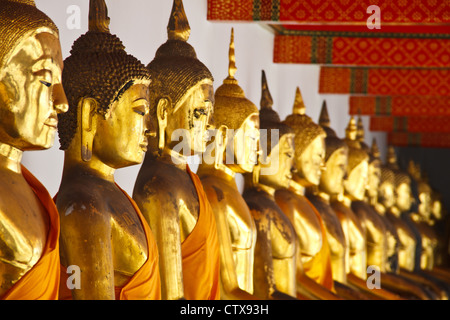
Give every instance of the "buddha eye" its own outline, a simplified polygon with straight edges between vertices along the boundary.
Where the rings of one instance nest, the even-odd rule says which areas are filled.
[[[146,112],[145,106],[141,106],[133,108],[133,111],[142,116],[145,116]]]
[[[195,109],[194,112],[194,117],[198,119],[198,117],[199,119],[201,115],[207,115],[207,113],[205,109],[201,108],[199,109]]]
[[[50,87],[52,84],[49,82],[43,80],[39,80],[41,83],[47,87]]]

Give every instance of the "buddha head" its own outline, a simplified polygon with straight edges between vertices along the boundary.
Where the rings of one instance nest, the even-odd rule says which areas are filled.
[[[273,101],[268,88],[265,72],[262,70],[262,95],[260,105],[260,117],[261,139],[260,143],[262,152],[260,159],[260,164],[259,183],[269,186],[276,189],[288,187],[292,178],[292,172],[294,161],[294,131],[288,126],[282,123],[277,112],[272,109]]]
[[[109,32],[109,20],[104,0],[95,1],[91,0],[89,16],[89,31],[77,39],[72,46],[71,54],[65,61],[65,68],[63,74],[63,82],[69,102],[69,111],[59,116],[60,120],[58,125],[61,149],[74,154],[87,163],[94,157],[113,168],[118,168],[135,164],[142,162],[147,145],[149,102],[149,92],[150,76],[148,71],[138,59],[126,53],[124,46],[118,37]]]
[[[257,163],[260,133],[259,130],[259,110],[251,101],[246,98],[243,90],[239,85],[234,76],[237,69],[235,63],[234,32],[232,28],[229,52],[229,61],[228,76],[220,87],[215,91],[214,120],[214,124],[217,130],[223,126],[226,128],[226,148],[224,158],[224,163],[234,171],[239,173],[252,172],[254,167]]]
[[[394,188],[395,178],[393,171],[388,167],[384,165],[381,165],[380,172],[381,172],[379,189],[378,196],[379,203],[380,203],[387,209],[388,209],[394,206],[396,201]]]
[[[357,126],[354,117],[352,116],[346,129],[346,136],[345,141],[348,146],[348,154],[347,177],[344,181],[344,186],[345,192],[352,200],[363,200],[364,198],[368,180],[369,164],[368,166],[369,157],[367,153],[361,148],[360,143],[356,138],[357,136]]]
[[[435,220],[440,220],[443,218],[442,201],[441,196],[438,192],[433,190],[432,192],[431,203],[432,201],[431,210],[432,218]]]
[[[389,144],[388,148],[386,165],[391,169],[394,175],[394,192],[396,200],[395,203],[396,207],[402,212],[409,211],[414,201],[412,192],[411,187],[411,180],[408,174],[400,169],[397,162],[397,158],[395,150],[393,146]]]
[[[322,173],[325,154],[325,132],[318,124],[314,123],[310,117],[305,114],[306,110],[300,90],[297,86],[293,109],[293,113],[286,118],[283,122],[294,130],[295,134],[295,163],[296,175],[300,182],[306,186],[316,186],[319,184]]]
[[[320,180],[319,189],[323,192],[330,195],[335,195],[342,194],[344,190],[343,182],[347,175],[348,147],[342,139],[338,138],[334,130],[330,126],[330,122],[328,114],[326,102],[324,100],[319,119],[319,124],[326,133],[325,146],[325,169],[321,176]]]
[[[422,172],[421,171],[419,164],[415,164],[413,160],[410,160],[408,166],[408,172],[413,180],[417,190],[418,208],[418,212],[422,218],[428,221],[431,217],[432,212],[432,190]]]
[[[158,48],[154,58],[147,66],[153,79],[150,88],[152,99],[151,104],[155,106],[151,118],[155,121],[154,125],[158,132],[152,152],[168,148],[188,156],[197,153],[204,152],[208,138],[208,130],[212,124],[212,119],[214,100],[213,77],[208,68],[199,60],[193,47],[187,43],[190,33],[190,28],[181,0],[174,0],[170,19],[167,27],[168,35],[168,40]],[[179,151],[180,139],[183,139]]]
[[[372,144],[369,156],[369,169],[368,174],[367,193],[370,199],[377,199],[378,195],[378,189],[380,184],[381,178],[381,162],[379,149],[375,138],[374,137]]]
[[[357,124],[357,128],[356,139],[360,144],[361,149],[368,153],[369,155],[370,151],[370,147],[365,143],[365,132],[363,123],[361,115],[358,115]]]
[[[56,114],[68,111],[67,100],[61,82],[61,77],[63,65],[58,29],[49,17],[36,8],[33,0],[0,0],[0,29],[2,33],[0,40],[0,142],[4,143],[21,150],[36,150],[50,148],[54,143],[58,119]]]

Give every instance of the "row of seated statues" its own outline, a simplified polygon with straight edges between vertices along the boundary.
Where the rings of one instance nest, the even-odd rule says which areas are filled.
[[[345,137],[339,138],[331,126],[325,101],[317,124],[307,114],[300,91],[296,91],[292,113],[283,122],[275,110],[264,70],[262,74],[260,109],[248,99],[237,81],[233,30],[230,43],[228,76],[214,93],[214,78],[188,42],[190,30],[181,0],[174,0],[168,27],[168,40],[159,47],[153,60],[146,66],[126,52],[121,40],[110,32],[105,0],[90,0],[89,30],[75,41],[68,57],[63,62],[57,26],[30,0],[0,0],[0,221],[0,299],[13,300],[43,299],[198,300],[230,299],[243,300],[447,300],[450,295],[450,272],[445,263],[448,250],[444,209],[417,164],[412,163],[407,171],[401,171],[391,146],[386,163],[382,162],[376,141],[369,147],[365,142],[361,119],[350,118]],[[23,151],[50,149],[57,132],[64,155],[64,165],[59,192],[52,198],[44,187],[21,163]],[[141,164],[132,195],[128,195],[113,179],[116,169]],[[210,150],[210,161],[202,161],[195,174],[186,163],[190,155],[205,155]],[[239,191],[236,176],[243,175],[243,193]],[[416,190],[418,205],[411,209],[414,197],[412,190]],[[380,285],[371,282],[371,269]]]

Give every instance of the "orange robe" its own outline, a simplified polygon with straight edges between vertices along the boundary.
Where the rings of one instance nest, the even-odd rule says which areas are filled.
[[[124,194],[129,200],[138,215],[144,229],[147,241],[148,253],[148,257],[146,261],[140,268],[123,287],[115,287],[115,296],[116,300],[161,300],[161,288],[159,268],[159,262],[158,249],[151,230],[148,224],[134,200],[123,190],[116,184],[116,185]],[[71,300],[72,298],[71,291],[67,287],[66,283],[68,278],[68,275],[65,267],[61,265],[61,275],[60,300]]]
[[[321,231],[323,240],[321,249],[312,259],[305,263],[303,265],[304,270],[307,275],[326,288],[334,292],[335,292],[334,285],[334,281],[332,275],[332,271],[330,251],[325,227],[321,217],[316,208],[311,204],[309,200],[305,196],[305,199],[309,204],[313,210],[317,217],[320,223]]]
[[[5,300],[57,300],[59,292],[60,270],[59,241],[59,236],[60,228],[58,211],[51,197],[45,187],[22,165],[22,175],[33,190],[43,206],[48,212],[50,224],[46,243],[41,257],[35,265],[24,275],[14,285],[2,298]]]
[[[216,300],[220,299],[220,270],[219,245],[216,224],[214,215],[200,180],[196,174],[192,173],[187,165],[187,170],[196,189],[199,201],[199,217],[196,225],[193,230],[181,244],[182,258],[183,276],[185,299],[190,300]]]

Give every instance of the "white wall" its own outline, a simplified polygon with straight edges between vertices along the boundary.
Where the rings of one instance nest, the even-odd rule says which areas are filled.
[[[199,59],[210,69],[215,78],[215,88],[221,85],[223,80],[227,76],[228,58],[228,49],[231,27],[234,27],[235,37],[237,72],[235,76],[249,99],[259,106],[261,91],[261,69],[265,70],[271,94],[274,100],[274,109],[278,111],[282,120],[291,113],[296,87],[300,87],[307,109],[307,114],[317,121],[323,99],[326,99],[332,126],[339,136],[343,137],[348,120],[348,95],[318,95],[319,75],[319,65],[273,64],[273,35],[265,28],[255,23],[239,23],[211,22],[207,21],[207,0],[184,0],[184,5],[191,29],[191,35],[188,42],[195,48]],[[172,0],[106,0],[111,20],[110,31],[122,40],[128,52],[138,58],[146,65],[152,60],[158,47],[167,40],[166,28],[172,6]],[[35,0],[37,7],[53,19],[59,29],[64,59],[68,56],[73,42],[87,31],[89,0]],[[52,196],[58,191],[63,166],[63,151],[59,150],[58,138],[55,138],[55,145],[49,150],[24,153],[23,163],[47,188]],[[116,170],[116,182],[131,195],[139,166]],[[72,4],[80,8],[81,20],[80,29],[69,29],[67,23],[71,16],[72,11],[66,12]],[[383,158],[386,150],[385,133],[373,133],[366,131],[366,141],[370,144],[375,135]],[[363,117],[366,129],[369,125],[367,117]]]

